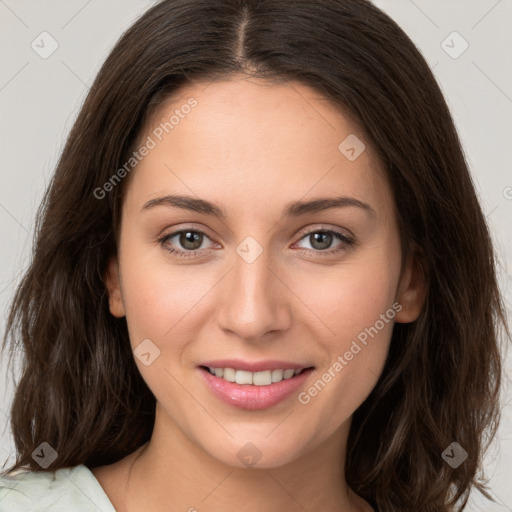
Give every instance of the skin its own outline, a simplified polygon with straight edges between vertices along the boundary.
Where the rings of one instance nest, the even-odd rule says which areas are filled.
[[[110,261],[106,275],[112,315],[126,316],[132,348],[149,338],[161,353],[148,367],[135,357],[140,373],[157,399],[155,427],[151,440],[134,453],[112,465],[92,469],[117,510],[188,511],[368,511],[373,509],[346,485],[344,470],[347,438],[353,414],[375,386],[386,359],[394,322],[412,322],[418,317],[425,299],[424,277],[414,257],[407,260],[402,276],[399,271],[402,259],[394,199],[382,167],[357,124],[310,87],[294,81],[278,85],[240,75],[221,81],[188,85],[161,107],[139,139],[143,142],[155,127],[194,96],[198,103],[141,162],[131,176],[123,206],[118,256]],[[260,411],[245,411],[220,402],[204,383],[198,365],[207,360],[234,357],[247,360],[280,359],[316,368],[300,392],[310,387],[351,345],[358,335],[377,321],[396,301],[403,307],[308,404],[300,404],[296,394],[276,405]],[[281,215],[287,202],[347,195],[370,205],[374,213],[352,206],[330,209],[293,218]],[[161,205],[141,212],[146,201],[170,194],[180,194],[212,201],[227,212],[223,220],[204,214]],[[207,235],[193,247],[204,253],[185,260],[169,253],[168,248],[187,251],[178,234],[162,245],[158,239],[180,229],[200,230]],[[366,143],[366,150],[351,162],[337,148],[350,133]],[[250,265],[235,250],[247,236],[254,237],[263,251]],[[331,228],[356,239],[352,247],[334,237],[323,246],[308,234]],[[236,455],[248,441],[256,446],[262,458],[249,468]],[[328,255],[324,252],[338,248],[342,251]]]

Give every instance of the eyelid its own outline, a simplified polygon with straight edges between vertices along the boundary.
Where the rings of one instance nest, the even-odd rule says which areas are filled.
[[[210,232],[207,227],[202,226],[198,226],[194,224],[178,224],[180,225],[165,228],[161,232],[156,238],[160,239],[164,237],[170,237],[178,234],[184,231],[191,231],[201,233],[208,237],[210,240],[213,237],[209,234]]]
[[[355,237],[351,231],[345,228],[342,228],[338,226],[326,225],[318,224],[314,224],[300,230],[296,236],[300,239],[306,235],[320,231],[331,231],[336,232],[345,237],[352,240],[355,240]]]

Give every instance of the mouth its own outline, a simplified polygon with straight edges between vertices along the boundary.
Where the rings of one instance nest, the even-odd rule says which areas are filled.
[[[243,385],[266,386],[286,380],[290,379],[314,367],[299,368],[275,369],[271,369],[254,372],[227,367],[223,368],[219,367],[200,366],[201,369],[207,371],[211,374],[228,382]]]
[[[231,406],[247,410],[261,410],[274,406],[290,397],[302,387],[316,367],[310,366],[296,367],[291,368],[281,364],[284,368],[277,367],[278,363],[267,365],[266,369],[261,365],[257,365],[258,371],[238,368],[244,364],[232,364],[232,366],[222,366],[217,362],[217,366],[208,364],[197,366],[200,372],[204,382],[211,393],[222,402]],[[245,364],[246,368],[251,365]]]

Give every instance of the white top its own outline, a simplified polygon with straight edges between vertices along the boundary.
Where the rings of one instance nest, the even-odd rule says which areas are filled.
[[[60,469],[54,472],[48,471],[35,472],[23,469],[11,473],[7,476],[0,476],[0,512],[44,512],[116,512],[112,504],[98,481],[84,464],[73,467]]]

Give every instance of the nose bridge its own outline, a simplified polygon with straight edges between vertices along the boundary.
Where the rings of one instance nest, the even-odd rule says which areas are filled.
[[[278,289],[283,286],[274,274],[276,270],[270,267],[270,250],[262,246],[253,237],[247,237],[236,247],[236,252],[233,256],[233,270],[229,275],[223,309],[219,312],[221,327],[234,332],[241,337],[249,339],[258,339],[263,337],[266,332],[285,328],[288,321],[287,306],[284,302],[283,290]]]

